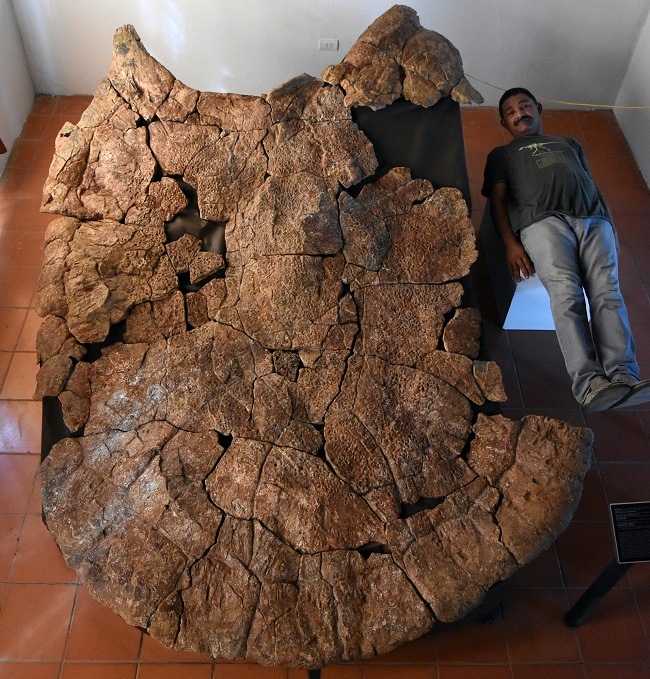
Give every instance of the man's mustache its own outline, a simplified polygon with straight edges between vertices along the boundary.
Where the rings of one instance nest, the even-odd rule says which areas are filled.
[[[520,122],[528,120],[532,120],[531,116],[527,114],[522,114],[519,118],[515,120],[514,125],[517,126]]]

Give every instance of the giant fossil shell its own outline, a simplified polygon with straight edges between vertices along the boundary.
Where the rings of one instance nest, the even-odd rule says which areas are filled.
[[[505,399],[498,366],[477,359],[479,320],[476,310],[462,307],[462,283],[476,255],[473,232],[460,191],[412,178],[407,168],[396,168],[357,191],[350,189],[374,172],[377,162],[370,142],[351,120],[349,105],[384,106],[401,94],[423,105],[468,91],[460,60],[445,39],[421,28],[414,11],[397,5],[371,26],[341,65],[327,69],[326,82],[304,74],[261,97],[201,92],[186,87],[146,52],[132,26],[117,30],[110,73],[79,122],[62,128],[44,192],[43,210],[63,215],[48,227],[37,305],[45,319],[38,338],[40,396],[58,396],[70,435],[55,444],[43,464],[43,506],[48,528],[92,596],[167,645],[226,658],[250,658],[263,663],[311,667],[383,653],[428,631],[438,621],[458,621],[483,599],[486,592],[546,548],[566,526],[579,499],[591,445],[591,432],[535,415],[516,422],[480,411],[484,404]]]

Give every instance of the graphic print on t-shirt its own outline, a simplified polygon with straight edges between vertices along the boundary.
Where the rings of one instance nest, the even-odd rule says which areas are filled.
[[[535,161],[539,169],[540,169],[559,162],[569,162],[569,159],[566,153],[562,150],[557,151],[547,148],[549,145],[560,143],[558,142],[542,142],[538,143],[535,143],[525,146],[519,148],[519,151],[528,150],[532,150],[532,156],[537,158]]]

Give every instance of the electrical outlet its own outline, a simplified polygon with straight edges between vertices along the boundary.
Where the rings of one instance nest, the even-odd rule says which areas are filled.
[[[338,39],[332,38],[326,39],[318,39],[318,50],[323,51],[337,51],[339,47],[338,43]]]

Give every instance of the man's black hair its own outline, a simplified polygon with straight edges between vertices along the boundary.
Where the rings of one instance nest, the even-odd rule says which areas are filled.
[[[527,96],[536,104],[538,103],[534,95],[528,90],[522,87],[515,87],[508,90],[504,92],[499,101],[499,113],[501,118],[503,118],[503,105],[506,100],[515,95],[519,94],[523,94]]]

